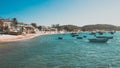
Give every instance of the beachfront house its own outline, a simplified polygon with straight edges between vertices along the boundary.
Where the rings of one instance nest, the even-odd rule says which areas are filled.
[[[11,29],[12,22],[10,20],[0,19],[0,31],[2,32],[6,32],[10,30],[8,29]]]
[[[16,26],[12,26],[12,28],[10,32],[9,30],[9,34],[13,34],[16,35],[14,34],[18,35],[23,34],[27,34],[36,33],[37,31],[37,29],[34,29],[36,28],[31,25],[18,23]]]
[[[36,28],[31,25],[26,24],[22,23],[20,23],[18,22],[15,26],[13,22],[13,21],[6,19],[4,19],[0,18],[0,34],[6,34],[15,35],[19,35],[23,33],[28,34],[34,33],[38,32],[38,29],[34,29]]]
[[[49,31],[54,32],[58,31],[57,28],[45,27],[44,26],[43,31]]]
[[[51,34],[57,33],[58,32],[57,28],[50,28],[52,27],[48,28],[48,30],[49,30]]]
[[[23,28],[23,32],[27,34],[35,33],[35,27],[34,27],[31,25],[24,25]]]

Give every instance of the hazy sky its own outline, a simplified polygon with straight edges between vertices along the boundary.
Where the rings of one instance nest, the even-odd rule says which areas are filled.
[[[16,17],[18,20],[19,21],[23,22],[28,23],[34,22],[40,25],[44,25],[59,24],[63,25],[66,24],[72,24],[81,26],[89,24],[107,24],[120,25],[120,0],[1,0],[0,3],[0,17],[7,18],[11,18]]]

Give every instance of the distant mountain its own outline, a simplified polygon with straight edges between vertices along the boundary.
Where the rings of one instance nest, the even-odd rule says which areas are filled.
[[[87,25],[80,27],[81,26],[71,25],[59,25],[53,26],[59,30],[63,30],[71,32],[72,31],[81,31],[79,30],[84,31],[94,31],[99,30],[112,31],[120,31],[120,26],[118,26],[107,24],[97,24],[93,25]]]
[[[80,31],[82,29],[78,26],[74,25],[64,25],[54,24],[50,27],[54,28],[58,28],[56,29],[59,31],[63,30],[71,32],[72,31]]]
[[[112,25],[106,24],[96,24],[94,25],[86,25],[81,28],[83,32],[84,31],[89,31],[100,30],[104,30],[108,31],[115,30],[117,31],[120,30],[120,27]]]
[[[60,26],[61,28],[67,31],[77,31],[81,30],[81,27],[74,25],[64,25]]]

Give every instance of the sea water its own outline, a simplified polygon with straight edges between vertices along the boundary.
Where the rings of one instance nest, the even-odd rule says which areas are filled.
[[[47,35],[41,36],[28,40],[21,41],[17,42],[5,43],[0,43],[0,68],[119,68],[120,66],[120,33],[118,32],[113,35],[114,37],[114,38],[105,43],[92,43],[88,41],[88,38],[92,38],[94,36],[89,35],[88,31],[83,33],[78,33],[80,37],[81,36],[87,36],[86,38],[80,39],[76,39],[76,37],[72,37],[71,34],[63,34]],[[62,41],[58,39],[58,37],[63,37]],[[105,35],[110,35],[109,33],[105,33]]]

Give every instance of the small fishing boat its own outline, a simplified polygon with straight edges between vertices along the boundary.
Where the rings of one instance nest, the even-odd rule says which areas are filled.
[[[98,31],[99,35],[103,35],[104,32],[99,32]]]
[[[109,32],[110,34],[114,34],[116,32]]]
[[[62,40],[64,38],[62,37],[58,37],[59,40]]]
[[[75,35],[72,35],[72,37],[75,37]]]
[[[102,38],[113,39],[113,36],[96,36],[96,38]]]
[[[81,37],[76,37],[76,39],[84,39]]]
[[[80,36],[78,34],[74,34],[70,35],[73,37]]]
[[[72,35],[72,37],[75,37],[80,35]]]
[[[88,36],[83,36],[85,38]]]
[[[89,39],[88,38],[89,42],[93,42],[104,43],[108,41],[110,39],[104,38],[91,38],[93,39]]]
[[[88,34],[90,35],[96,35],[96,32],[92,32],[90,33]]]

